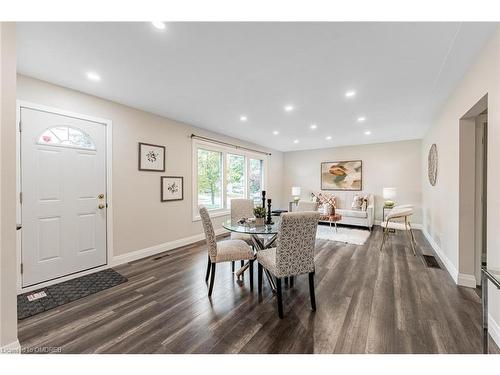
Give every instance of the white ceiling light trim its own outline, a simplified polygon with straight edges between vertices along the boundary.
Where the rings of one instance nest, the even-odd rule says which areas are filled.
[[[345,95],[346,98],[352,98],[356,96],[356,91],[352,90],[350,90],[346,92]]]
[[[166,24],[164,22],[160,21],[153,21],[151,22],[154,27],[159,30],[164,30],[166,28]]]
[[[284,106],[284,111],[286,112],[290,112],[294,110],[294,106],[290,104]]]
[[[88,78],[90,81],[97,82],[101,81],[101,79],[100,75],[95,72],[91,71],[90,71],[86,73],[87,80]]]

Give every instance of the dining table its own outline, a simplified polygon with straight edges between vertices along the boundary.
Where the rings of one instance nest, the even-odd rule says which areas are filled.
[[[257,252],[262,250],[271,248],[275,246],[278,234],[278,228],[280,224],[281,218],[279,217],[273,217],[273,222],[270,224],[257,224],[253,221],[231,220],[224,221],[222,225],[226,230],[237,233],[245,234],[249,235],[252,241],[254,248]],[[276,285],[270,272],[264,268],[264,273],[274,293],[276,290]],[[249,260],[240,269],[235,272],[235,275],[239,278],[249,266]]]

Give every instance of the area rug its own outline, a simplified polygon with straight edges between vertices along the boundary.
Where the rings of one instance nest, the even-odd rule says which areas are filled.
[[[369,237],[371,233],[368,229],[360,229],[344,227],[339,226],[337,232],[333,226],[318,225],[316,238],[318,239],[327,240],[346,243],[358,245],[362,245],[366,242]]]
[[[112,269],[107,269],[102,271],[80,277],[23,294],[17,296],[17,307],[18,319],[20,320],[60,306],[87,296],[112,287],[128,281],[127,278]]]

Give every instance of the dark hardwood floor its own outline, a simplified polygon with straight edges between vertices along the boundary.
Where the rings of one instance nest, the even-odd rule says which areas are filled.
[[[121,266],[116,269],[130,279],[127,283],[19,322],[19,339],[23,347],[60,347],[62,353],[481,353],[481,300],[474,290],[456,286],[445,269],[426,268],[420,254],[434,254],[420,231],[415,231],[419,255],[414,257],[403,232],[392,236],[383,252],[379,252],[382,231],[374,231],[365,245],[359,246],[318,240],[316,251],[316,312],[310,311],[307,275],[298,277],[293,288],[284,288],[284,320],[278,319],[274,297],[265,280],[262,297],[250,292],[248,273],[241,285],[233,277],[229,263],[218,266],[212,299],[207,298],[207,286],[204,280],[207,254],[205,244],[197,244]],[[498,348],[493,344],[493,351],[498,353]]]

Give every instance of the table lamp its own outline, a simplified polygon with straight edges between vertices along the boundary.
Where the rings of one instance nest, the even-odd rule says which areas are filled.
[[[293,199],[295,203],[296,205],[300,199],[301,189],[300,187],[292,187],[292,193]]]
[[[386,207],[392,207],[396,204],[395,203],[393,199],[396,197],[396,188],[390,187],[388,188],[383,188],[383,192],[384,204]]]

